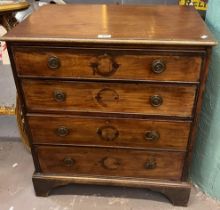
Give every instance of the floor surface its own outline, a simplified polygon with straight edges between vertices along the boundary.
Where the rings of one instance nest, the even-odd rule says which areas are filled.
[[[17,125],[16,117],[13,115],[0,115],[0,138],[8,139],[9,138],[19,138],[20,135],[18,130]]]
[[[1,87],[0,92],[0,106],[13,107],[15,107],[16,97],[16,91],[14,82],[12,74],[12,71],[10,65],[2,65],[0,62],[0,83]]]
[[[76,185],[67,186],[53,191],[52,195],[46,198],[36,197],[33,189],[31,177],[34,169],[33,167],[32,158],[29,152],[20,141],[20,138],[13,138],[1,137],[0,140],[0,210],[220,210],[220,203],[206,196],[195,188],[192,191],[188,207],[175,207],[170,204],[165,197],[157,193],[141,189],[133,189],[117,187],[92,186]]]

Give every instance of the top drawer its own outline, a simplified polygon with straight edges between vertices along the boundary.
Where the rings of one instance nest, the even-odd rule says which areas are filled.
[[[13,49],[18,75],[22,76],[63,78],[88,79],[107,79],[130,80],[143,80],[172,81],[195,82],[199,81],[199,77],[202,60],[201,56],[198,54],[196,55],[165,52],[137,50],[95,50],[90,49],[78,50],[70,48],[51,48],[29,47],[15,47]]]

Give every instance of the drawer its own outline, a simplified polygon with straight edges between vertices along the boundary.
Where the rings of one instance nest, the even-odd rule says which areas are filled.
[[[64,116],[32,116],[27,116],[30,127],[33,141],[34,144],[64,144],[81,145],[113,147],[148,148],[174,149],[181,150],[186,150],[191,122],[175,121],[166,121],[152,120],[112,118],[94,117]]]
[[[83,82],[39,81],[34,80],[23,80],[22,85],[28,111],[51,111],[55,112],[59,111],[66,112],[95,112],[131,114],[158,115],[170,116],[191,117],[192,113],[196,89],[196,86],[170,85],[162,84],[164,85],[138,84],[101,83]]]
[[[17,47],[13,49],[17,70],[20,76],[52,77],[59,78],[76,78],[80,79],[84,78],[91,79],[102,79],[106,78],[109,79],[146,80],[169,81],[177,81],[194,82],[199,80],[200,71],[202,60],[201,55],[183,54],[164,52],[155,52],[125,50],[77,50],[65,48],[47,48],[27,47],[25,48]]]
[[[52,173],[70,175],[76,174],[91,175],[119,176],[130,177],[137,177],[158,179],[181,180],[182,170],[185,153],[181,152],[158,152],[134,150],[118,149],[90,148],[92,147],[75,147],[37,146],[36,149],[42,173]]]

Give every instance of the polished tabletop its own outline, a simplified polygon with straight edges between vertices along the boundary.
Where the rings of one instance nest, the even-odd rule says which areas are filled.
[[[174,5],[153,5],[149,6],[137,5],[103,5],[69,4],[67,5],[48,5],[41,8],[7,34],[3,39],[8,41],[59,42],[84,42],[89,43],[93,42],[100,43],[124,43],[147,44],[164,44],[187,45],[215,45],[216,43],[203,20],[193,7],[189,7]]]

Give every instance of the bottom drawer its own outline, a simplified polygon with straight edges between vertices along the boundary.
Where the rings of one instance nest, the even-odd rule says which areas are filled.
[[[78,147],[38,146],[34,148],[37,152],[42,173],[51,173],[71,175],[81,174],[86,175],[99,175],[114,176],[135,177],[157,179],[180,180],[181,178],[183,164],[185,153],[183,152],[148,151],[144,150],[120,149],[113,148],[113,149],[86,147]]]

